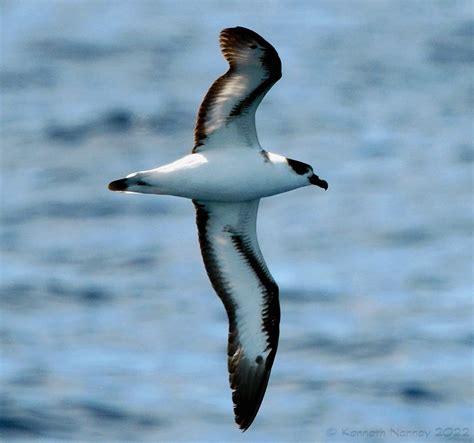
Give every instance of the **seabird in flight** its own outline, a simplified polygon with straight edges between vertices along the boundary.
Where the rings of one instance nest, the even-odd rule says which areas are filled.
[[[256,219],[260,199],[309,185],[316,185],[326,190],[329,184],[317,176],[310,165],[264,150],[258,140],[255,123],[255,111],[267,92],[281,77],[281,61],[274,47],[258,34],[243,27],[225,28],[220,35],[221,50],[229,65],[228,71],[214,82],[204,98],[198,112],[192,153],[159,168],[134,173],[109,184],[109,190],[116,191],[170,195],[192,199],[195,207],[199,239],[204,265],[213,288],[224,304],[229,320],[228,351],[228,370],[236,423],[244,431],[252,424],[263,399],[278,346],[280,317],[279,290],[267,267],[259,247],[256,232]]]

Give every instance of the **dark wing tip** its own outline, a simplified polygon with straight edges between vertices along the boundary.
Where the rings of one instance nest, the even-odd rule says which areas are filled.
[[[258,412],[263,400],[269,380],[274,354],[268,357],[266,361],[262,359],[258,363],[248,361],[245,357],[241,359],[237,354],[229,358],[229,378],[232,391],[232,398],[234,405],[234,410],[235,420],[240,429],[243,433],[251,426]]]
[[[271,75],[276,81],[281,77],[281,61],[275,48],[267,41],[257,33],[249,29],[239,26],[232,28],[226,28],[221,31],[220,36],[220,44],[223,55],[229,63],[231,68],[240,65],[254,65],[263,66]]]
[[[239,40],[243,42],[253,42],[258,43],[263,46],[272,46],[266,40],[254,31],[244,27],[240,26],[235,26],[237,27],[227,28],[223,29],[220,34],[221,39],[232,39]]]

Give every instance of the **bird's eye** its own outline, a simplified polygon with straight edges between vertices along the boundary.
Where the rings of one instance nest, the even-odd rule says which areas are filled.
[[[258,48],[257,47],[257,45],[255,44],[253,44],[249,46],[249,48],[254,49]]]

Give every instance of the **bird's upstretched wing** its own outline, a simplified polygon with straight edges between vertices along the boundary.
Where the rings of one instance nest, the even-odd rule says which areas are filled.
[[[229,319],[228,364],[229,378],[234,406],[235,419],[241,430],[246,430],[254,420],[264,396],[278,345],[280,313],[278,287],[269,272],[262,256],[256,237],[256,222],[259,200],[245,202],[212,202],[194,201],[197,214],[196,218],[202,255],[207,273],[216,292],[223,302]]]
[[[200,152],[206,149],[217,148],[232,141],[234,146],[243,146],[260,148],[255,127],[255,112],[262,99],[275,82],[281,78],[281,62],[277,52],[273,46],[256,33],[243,27],[225,28],[220,35],[220,44],[222,52],[229,65],[229,70],[215,81],[207,93],[198,111],[193,152]]]

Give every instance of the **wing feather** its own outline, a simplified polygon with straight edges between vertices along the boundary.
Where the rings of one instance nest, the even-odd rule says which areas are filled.
[[[199,152],[205,149],[221,146],[223,142],[232,140],[234,144],[260,148],[255,126],[255,112],[262,99],[275,82],[281,78],[281,62],[277,52],[273,46],[253,31],[242,27],[224,29],[220,35],[220,44],[222,53],[229,64],[229,70],[215,81],[205,96],[198,112],[195,130],[195,145],[192,152]]]
[[[231,203],[223,202],[194,202],[197,214],[196,218],[202,255],[207,273],[214,288],[224,305],[229,319],[228,358],[229,379],[234,407],[235,420],[242,430],[246,430],[252,423],[263,400],[278,345],[280,313],[278,288],[267,268],[259,247],[256,235],[256,219],[259,200],[248,202]]]

